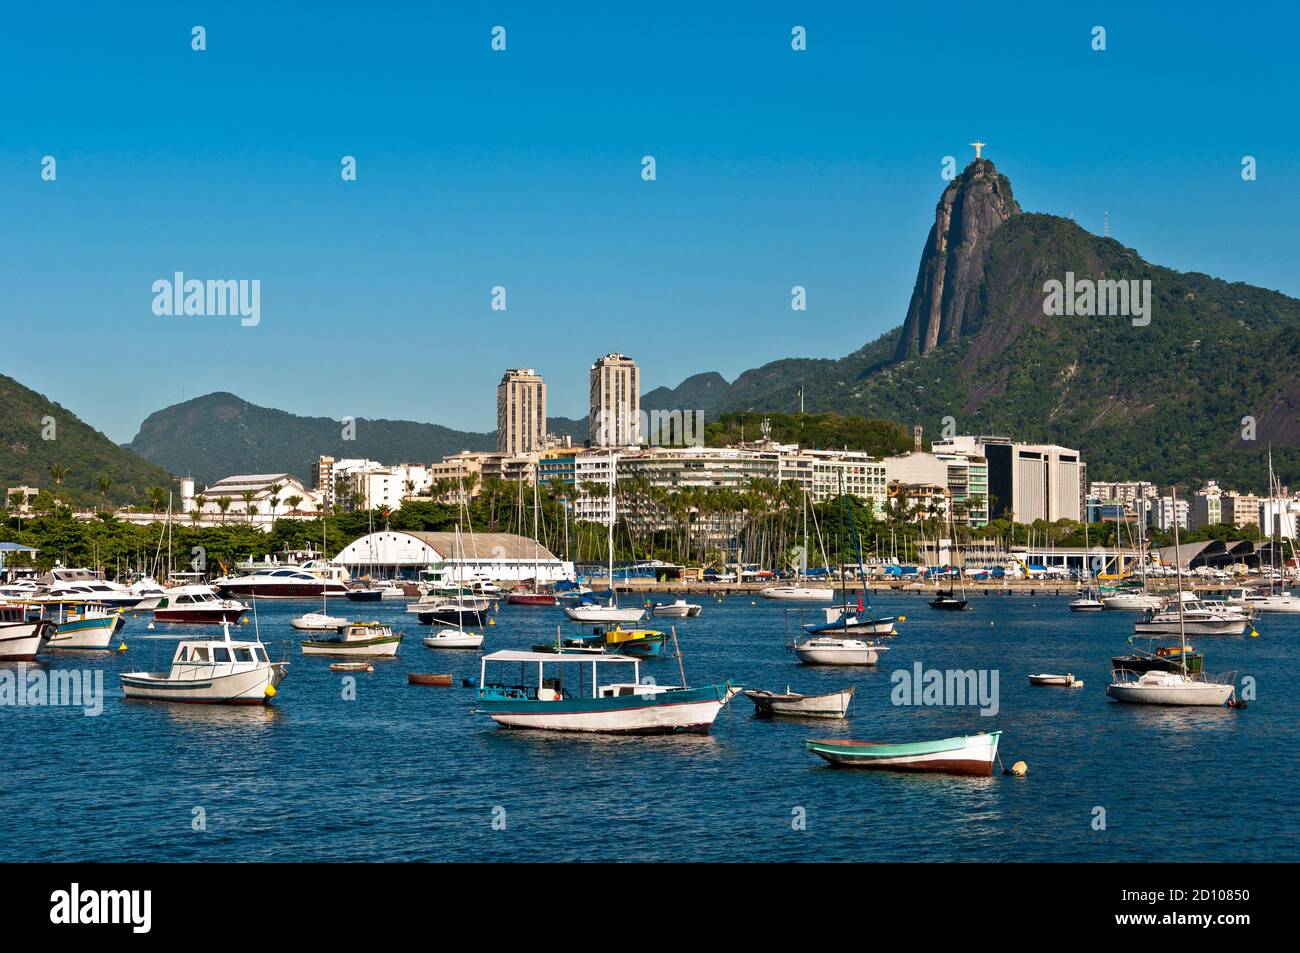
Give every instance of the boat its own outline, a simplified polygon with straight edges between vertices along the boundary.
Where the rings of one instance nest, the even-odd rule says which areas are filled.
[[[37,580],[42,590],[32,600],[54,603],[95,603],[122,609],[133,609],[143,600],[143,596],[118,583],[105,580],[99,573],[83,568],[71,568],[56,566],[49,573]]]
[[[0,603],[0,661],[24,661],[35,660],[56,625],[53,621],[45,618],[29,620],[26,605]]]
[[[556,598],[553,592],[545,589],[538,584],[540,571],[539,512],[539,500],[538,481],[533,480],[533,515],[534,573],[533,578],[513,588],[506,596],[507,604],[534,606],[550,606],[556,604]]]
[[[774,600],[793,601],[824,601],[834,598],[834,588],[802,586],[788,585],[790,586],[771,586],[761,589],[759,593],[761,597]]]
[[[1185,669],[1193,674],[1203,671],[1203,655],[1190,646],[1184,649],[1179,646],[1162,646],[1150,651],[1135,649],[1128,654],[1112,657],[1112,669],[1123,669],[1140,674],[1147,671],[1155,670],[1177,672]]]
[[[56,625],[48,637],[46,647],[52,650],[103,650],[112,648],[114,635],[124,626],[123,610],[95,604],[86,604],[74,607],[63,603],[60,607],[62,616],[55,619]]]
[[[541,591],[528,587],[519,587],[508,592],[506,596],[506,603],[516,605],[551,606],[556,604],[556,596],[552,593]]]
[[[131,609],[136,612],[153,611],[166,604],[169,591],[150,576],[145,576],[131,583],[128,587],[129,592],[140,599]]]
[[[625,629],[616,624],[605,629],[601,637],[601,641],[608,651],[640,658],[651,658],[661,655],[667,640],[665,633],[656,630],[640,629]]]
[[[892,636],[897,634],[895,628],[896,616],[874,618],[866,614],[862,605],[855,606],[847,604],[842,606],[826,607],[825,612],[825,623],[804,625],[803,629],[810,634],[819,635],[831,633],[838,633],[855,636],[871,635],[880,636]]]
[[[1194,635],[1242,635],[1249,624],[1248,619],[1225,604],[1216,607],[1196,599],[1189,593],[1183,593],[1171,608],[1168,603],[1159,610],[1150,610],[1134,625],[1134,634],[1147,636],[1160,635],[1177,635],[1181,631]]]
[[[154,622],[171,623],[208,624],[234,623],[241,619],[248,608],[244,603],[234,599],[224,599],[218,596],[215,588],[207,585],[185,585],[169,590],[165,606],[154,609]]]
[[[651,614],[656,617],[681,618],[691,618],[698,617],[702,611],[702,605],[689,603],[682,597],[670,603],[655,604],[651,608]]]
[[[618,605],[613,569],[614,551],[614,527],[617,519],[614,489],[617,478],[616,472],[617,460],[615,453],[611,449],[608,500],[610,516],[608,522],[608,595],[606,603],[602,605],[591,596],[583,596],[577,605],[562,607],[569,620],[585,623],[602,623],[639,622],[645,615],[645,608],[623,608]]]
[[[1056,674],[1032,674],[1028,676],[1030,685],[1043,686],[1081,688],[1084,684],[1083,680],[1075,678],[1071,672],[1064,675]]]
[[[261,599],[310,599],[347,596],[347,586],[335,579],[324,578],[300,567],[279,565],[255,570],[245,575],[216,579],[214,584],[222,596],[228,598],[255,597]]]
[[[728,683],[707,685],[700,688],[674,687],[640,682],[638,658],[616,654],[595,655],[514,651],[500,651],[482,658],[476,713],[487,715],[502,727],[574,732],[641,735],[689,733],[707,734],[722,707],[741,689]],[[616,669],[626,672],[630,665],[630,679],[602,683],[602,675]],[[488,665],[495,666],[496,678],[488,679]]]
[[[814,695],[807,695],[791,692],[788,685],[785,694],[759,690],[745,690],[743,694],[754,703],[758,715],[779,715],[826,718],[844,718],[855,691],[853,687],[834,692]]]
[[[429,625],[438,624],[463,628],[467,626],[483,626],[489,617],[489,601],[484,597],[472,595],[460,595],[451,597],[426,594],[417,602],[407,606],[406,612],[417,616],[419,623]]]
[[[804,665],[875,665],[881,653],[888,650],[888,646],[878,645],[859,639],[817,636],[796,644],[791,649]]]
[[[1282,575],[1277,566],[1277,555],[1281,547],[1280,521],[1270,519],[1270,554],[1272,563],[1267,590],[1259,590],[1246,594],[1244,600],[1245,605],[1259,612],[1280,613],[1300,613],[1300,598],[1279,586]],[[1285,499],[1280,483],[1273,471],[1270,446],[1268,461],[1269,470],[1268,474],[1270,495],[1268,501],[1270,505]],[[1295,556],[1294,543],[1292,541],[1293,557]]]
[[[190,703],[263,705],[274,696],[287,673],[288,662],[270,662],[264,645],[259,641],[233,641],[230,636],[230,624],[224,622],[224,639],[218,640],[183,641],[178,644],[169,673],[125,672],[120,677],[122,690],[128,699]]]
[[[1070,611],[1075,612],[1082,612],[1101,611],[1105,608],[1103,602],[1095,597],[1090,589],[1086,591],[1078,597],[1070,601],[1069,606]]]
[[[369,673],[374,671],[374,667],[371,662],[341,662],[331,663],[329,667],[330,671],[339,672],[362,672]]]
[[[477,649],[481,647],[485,637],[482,632],[467,632],[462,628],[440,628],[429,636],[423,638],[422,642],[425,647],[433,649]]]
[[[1122,591],[1107,595],[1101,599],[1103,608],[1107,610],[1144,610],[1157,609],[1166,601],[1160,595],[1143,591]]]
[[[934,598],[927,603],[931,608],[949,611],[962,611],[968,606],[968,599],[956,595],[954,589],[939,590]]]
[[[886,743],[838,739],[810,739],[805,742],[806,749],[837,767],[868,768],[884,770],[941,773],[985,777],[991,776],[1001,732],[995,731],[976,735],[907,743]]]
[[[323,612],[312,612],[294,618],[289,622],[293,628],[302,631],[336,631],[350,621],[346,617],[332,616]]]
[[[403,637],[402,633],[394,633],[391,626],[377,621],[366,622],[356,621],[347,624],[340,628],[337,636],[332,638],[305,640],[300,644],[303,656],[343,656],[369,658],[395,657]]]
[[[451,674],[413,673],[408,673],[408,684],[450,687],[453,683]]]
[[[1107,695],[1121,703],[1193,707],[1212,707],[1226,705],[1236,692],[1232,674],[1215,677],[1189,671],[1186,662],[1188,648],[1186,643],[1188,606],[1197,604],[1195,600],[1188,602],[1184,597],[1178,521],[1173,520],[1177,596],[1174,611],[1180,646],[1179,671],[1152,669],[1139,673],[1122,668],[1114,670],[1112,682],[1107,686]],[[1172,487],[1173,509],[1177,509],[1177,489]],[[1202,617],[1199,624],[1207,625],[1208,621]],[[1243,628],[1247,620],[1240,619]]]
[[[383,598],[383,590],[378,587],[349,588],[346,593],[346,598],[351,601],[358,602],[380,602]]]

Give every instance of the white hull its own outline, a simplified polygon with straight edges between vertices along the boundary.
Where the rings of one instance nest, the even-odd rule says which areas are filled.
[[[1161,607],[1164,601],[1163,597],[1142,593],[1125,593],[1107,596],[1102,599],[1103,608],[1110,610],[1138,610],[1157,609]]]
[[[267,689],[278,685],[284,679],[285,667],[283,663],[231,663],[183,665],[186,678],[176,679],[157,673],[126,673],[121,676],[121,686],[126,697],[141,700],[220,704],[264,704],[269,696]]]
[[[0,625],[0,661],[27,660],[35,659],[45,640],[47,632],[53,628],[53,624],[47,621],[35,621]]]
[[[1275,595],[1248,599],[1246,605],[1258,612],[1281,613],[1300,613],[1300,597],[1289,595]]]
[[[1183,624],[1185,633],[1189,635],[1240,635],[1244,633],[1249,621],[1241,617],[1224,617],[1218,618],[1194,620],[1185,620]],[[1178,635],[1180,630],[1179,622],[1175,619],[1170,621],[1143,621],[1135,624],[1135,635]]]
[[[565,607],[564,611],[567,617],[574,621],[588,623],[615,622],[636,622],[641,621],[646,611],[642,608],[622,608],[614,606],[585,605],[574,607]]]
[[[47,640],[47,647],[51,649],[77,649],[100,650],[110,648],[116,628],[116,618],[104,619],[102,625],[91,628],[82,628],[74,632],[64,633],[56,630]]]
[[[706,728],[713,723],[725,702],[716,700],[703,700],[676,705],[655,705],[642,708],[603,712],[557,713],[521,713],[491,714],[493,720],[506,727],[594,733],[666,733]]]
[[[1154,672],[1148,672],[1137,681],[1111,684],[1107,686],[1107,695],[1122,703],[1207,707],[1223,706],[1233,696],[1234,687],[1230,684],[1219,684],[1188,679],[1179,674]]]
[[[698,617],[702,610],[702,606],[680,602],[675,602],[670,604],[656,605],[652,610],[652,615],[656,617],[679,618]]]
[[[376,645],[359,642],[352,644],[344,642],[328,645],[311,645],[303,644],[301,647],[303,656],[348,657],[379,658],[396,656],[400,645],[400,640],[393,640],[384,644]]]
[[[876,665],[881,652],[885,651],[887,647],[870,645],[854,640],[817,639],[795,645],[793,650],[802,664],[815,665]]]
[[[444,629],[429,637],[425,637],[422,641],[425,646],[432,649],[476,649],[482,646],[485,636],[481,633],[472,633],[451,629]]]
[[[803,717],[844,718],[854,693],[852,688],[841,691],[819,695],[785,696],[771,695],[755,692],[746,694],[755,704],[759,711],[773,714]]]
[[[760,594],[763,598],[786,601],[827,601],[834,597],[834,590],[830,588],[823,588],[788,586],[776,586],[760,590]]]
[[[311,613],[291,620],[290,624],[294,629],[302,631],[336,631],[343,626],[347,625],[350,620],[340,617],[334,617],[317,613]]]

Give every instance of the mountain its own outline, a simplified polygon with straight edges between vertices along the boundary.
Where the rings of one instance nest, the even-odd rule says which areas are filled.
[[[86,504],[104,502],[97,484],[102,476],[110,481],[108,498],[115,503],[141,503],[150,487],[170,485],[167,471],[120,447],[62,407],[4,375],[0,375],[0,488],[28,485],[52,490],[55,486],[49,469],[56,464],[68,468],[63,483],[63,494],[73,501]]]
[[[431,462],[462,450],[494,450],[495,434],[463,432],[432,424],[392,420],[356,418],[350,439],[346,439],[344,422],[325,417],[305,417],[252,404],[230,393],[213,393],[160,410],[149,416],[126,448],[153,462],[206,483],[239,473],[287,472],[310,482],[311,466],[320,454],[369,458],[387,462]]]
[[[804,385],[806,410],[923,424],[928,438],[938,436],[947,424],[959,433],[1004,433],[1025,441],[1050,441],[1081,449],[1092,479],[1138,479],[1197,486],[1210,477],[1242,489],[1264,489],[1266,448],[1271,442],[1283,482],[1300,480],[1300,379],[1295,372],[1300,353],[1300,301],[1275,291],[1160,267],[1114,239],[1092,235],[1064,217],[1020,211],[1007,180],[988,160],[977,160],[945,189],[921,255],[916,285],[902,326],[841,359],[785,359],[743,373],[727,387],[713,390],[707,416],[740,411],[797,412],[799,386]],[[1080,305],[1097,304],[1098,281],[1149,281],[1149,322],[1140,316],[1049,315],[1049,292],[1056,283],[1078,290]]]

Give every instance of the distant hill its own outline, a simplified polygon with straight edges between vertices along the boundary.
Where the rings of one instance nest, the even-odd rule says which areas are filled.
[[[103,501],[97,484],[102,476],[110,481],[108,497],[114,503],[141,503],[152,486],[169,486],[170,478],[167,471],[120,447],[66,409],[4,375],[0,375],[0,492],[19,484],[54,490],[50,468],[56,464],[66,467],[68,471],[63,483],[63,494],[75,502],[89,505]],[[44,439],[46,417],[53,420],[53,439]]]
[[[695,375],[676,389],[659,388],[657,398],[686,408],[692,396],[708,394],[707,418],[738,411],[797,412],[801,384],[807,410],[922,424],[927,439],[937,438],[948,424],[959,433],[1003,433],[1025,441],[1052,441],[1082,450],[1090,479],[1142,479],[1196,486],[1213,477],[1229,488],[1265,489],[1265,454],[1270,442],[1282,482],[1300,482],[1300,300],[1266,289],[1156,266],[1114,239],[1092,235],[1067,218],[1020,212],[1006,178],[986,159],[972,164],[946,188],[922,252],[914,293],[903,325],[842,359],[782,359],[744,373],[728,386],[718,375]],[[1078,280],[1151,280],[1151,323],[1135,327],[1130,317],[1048,316],[1044,311],[1046,282],[1066,280],[1067,271]],[[1255,419],[1254,441],[1241,439],[1247,417]],[[703,392],[694,383],[706,377],[716,385]]]
[[[309,482],[311,464],[321,455],[370,458],[386,462],[431,462],[462,450],[491,450],[496,446],[493,433],[463,432],[433,424],[390,420],[357,418],[354,439],[344,440],[344,423],[327,417],[305,417],[252,404],[230,393],[213,393],[160,410],[148,417],[126,448],[179,474],[191,475],[205,484],[236,473],[289,472]]]

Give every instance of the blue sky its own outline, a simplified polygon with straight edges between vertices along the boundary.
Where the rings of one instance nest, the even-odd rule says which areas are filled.
[[[943,155],[967,162],[979,137],[1026,209],[1070,215],[1097,233],[1108,209],[1112,235],[1158,263],[1300,294],[1300,136],[1291,44],[1300,18],[1290,7],[1181,5],[1176,18],[1156,4],[1075,5],[750,3],[554,4],[495,3],[321,4],[25,4],[6,13],[0,48],[0,368],[124,442],[152,410],[217,389],[304,415],[402,417],[485,431],[495,424],[495,385],[504,367],[533,366],[548,378],[551,413],[582,417],[592,358],[619,349],[640,361],[646,390],[709,369],[728,376],[783,356],[843,356],[902,321],[938,193]],[[196,278],[259,278],[262,323],[251,329],[228,317],[156,317],[151,283],[179,271]],[[1239,163],[1247,153],[1258,160],[1258,181],[1242,182]],[[808,288],[808,311],[790,311],[790,287]],[[357,157],[358,181],[340,180],[341,156]],[[808,51],[790,50],[792,26],[807,27]],[[507,288],[507,311],[489,309],[492,286]],[[1092,26],[1107,28],[1107,51],[1090,50]],[[642,182],[640,158],[655,156],[658,180]],[[193,25],[207,28],[207,51],[190,50]],[[506,27],[507,51],[490,50],[492,26]],[[57,158],[57,181],[41,181],[42,156]]]

